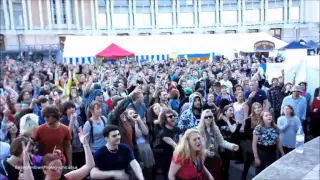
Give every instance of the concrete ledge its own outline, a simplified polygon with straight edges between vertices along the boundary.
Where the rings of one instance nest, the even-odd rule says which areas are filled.
[[[309,179],[307,180],[316,179],[320,179],[319,173],[320,173],[319,169],[320,155],[319,156],[320,150],[320,137],[318,137],[305,144],[305,146],[303,154],[298,154],[294,151],[292,151],[268,167],[254,178],[252,179],[255,180],[298,180]]]

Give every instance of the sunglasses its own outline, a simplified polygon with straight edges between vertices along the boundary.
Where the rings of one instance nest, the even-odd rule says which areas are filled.
[[[205,116],[204,119],[212,119],[214,117],[212,116]]]

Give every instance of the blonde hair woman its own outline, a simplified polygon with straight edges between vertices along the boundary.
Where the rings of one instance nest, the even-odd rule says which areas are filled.
[[[235,151],[239,148],[237,144],[230,143],[224,139],[217,125],[216,126],[214,115],[211,110],[204,110],[201,115],[200,123],[199,124],[197,128],[199,131],[202,138],[203,138],[205,151],[205,165],[208,169],[208,170],[214,178],[216,180],[221,180],[220,173],[221,160],[218,154],[218,148],[221,147],[226,149]]]
[[[254,160],[254,154],[253,156],[252,146],[253,132],[255,128],[259,123],[261,120],[261,119],[260,115],[263,109],[263,107],[260,103],[256,102],[254,104],[253,102],[251,109],[251,113],[249,117],[245,120],[244,130],[243,134],[241,138],[241,145],[244,151],[244,160],[245,158],[244,166],[241,179],[244,180],[246,179],[249,169],[251,165]]]
[[[202,179],[202,174],[204,174],[211,180],[215,180],[210,173],[204,165],[205,152],[202,140],[200,133],[197,129],[188,129],[185,133],[176,147],[174,153],[171,163],[169,172],[168,176],[169,180],[179,180],[190,179],[188,180],[197,179]]]

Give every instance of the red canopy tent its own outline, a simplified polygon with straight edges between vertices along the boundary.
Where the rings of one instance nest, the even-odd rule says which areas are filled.
[[[98,57],[108,59],[114,60],[126,57],[130,57],[134,56],[134,53],[128,51],[124,49],[113,43],[106,48],[97,54],[96,53],[96,57]]]

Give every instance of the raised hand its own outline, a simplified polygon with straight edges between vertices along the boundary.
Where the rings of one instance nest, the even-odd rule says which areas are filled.
[[[3,112],[4,117],[7,117],[10,113],[10,111],[8,107],[6,105],[5,108]]]
[[[61,155],[61,151],[58,149],[56,149],[56,145],[53,150],[53,154],[57,154],[59,157]]]
[[[90,133],[84,134],[82,127],[79,127],[79,134],[78,132],[80,142],[84,145],[87,145],[88,144],[87,139],[87,137],[89,134]]]
[[[26,146],[24,141],[22,141],[22,149],[23,151],[22,152],[24,164],[26,161],[28,164],[29,160],[29,151],[31,142],[30,140]]]

